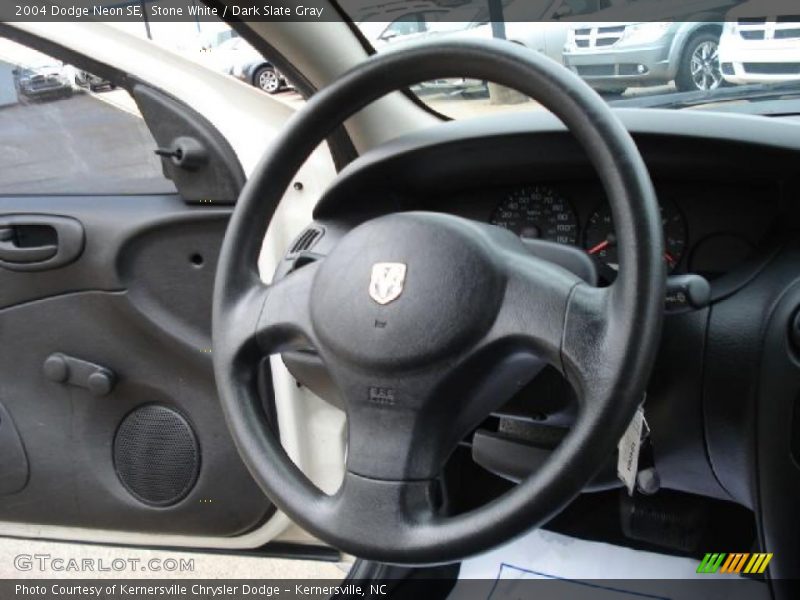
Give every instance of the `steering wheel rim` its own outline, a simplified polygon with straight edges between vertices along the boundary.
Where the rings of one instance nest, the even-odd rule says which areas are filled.
[[[288,124],[259,163],[240,196],[226,232],[217,267],[213,308],[213,362],[223,412],[238,450],[254,478],[278,508],[323,541],[359,557],[390,563],[425,564],[453,561],[488,549],[545,522],[577,495],[611,453],[642,398],[656,352],[662,317],[665,274],[660,214],[647,169],[631,137],[602,99],[577,76],[543,56],[508,43],[453,40],[415,45],[371,57],[313,96]],[[333,314],[312,296],[319,293],[321,279],[328,286],[338,286],[330,274],[348,263],[340,257],[305,267],[269,287],[261,285],[256,262],[263,236],[286,189],[311,152],[347,118],[385,94],[427,80],[459,76],[494,81],[528,94],[561,119],[584,148],[601,179],[610,202],[620,250],[619,275],[613,285],[602,290],[585,285],[544,264],[524,258],[512,236],[443,216],[401,215],[377,221],[367,233],[348,233],[350,255],[378,233],[390,237],[402,227],[452,234],[455,245],[471,246],[484,274],[502,257],[504,283],[492,324],[473,334],[483,340],[503,328],[503,340],[517,341],[513,326],[539,328],[530,340],[569,379],[582,402],[579,420],[545,464],[513,490],[480,508],[451,518],[436,514],[432,469],[447,449],[435,448],[430,464],[398,466],[387,479],[373,471],[363,455],[358,468],[348,467],[342,489],[332,497],[323,493],[308,480],[286,454],[261,410],[255,366],[263,356],[314,342],[333,363],[340,358],[331,340],[343,332],[313,319]],[[340,379],[358,389],[366,380],[356,378],[357,366],[346,363]],[[537,315],[559,322],[533,326],[526,319]],[[422,437],[402,441],[410,453]],[[381,447],[362,440],[368,451],[381,452]],[[356,402],[349,419],[364,412]],[[296,300],[309,297],[310,309]],[[336,289],[342,295],[356,287]],[[379,430],[391,438],[393,429]],[[455,346],[472,344],[463,338]]]

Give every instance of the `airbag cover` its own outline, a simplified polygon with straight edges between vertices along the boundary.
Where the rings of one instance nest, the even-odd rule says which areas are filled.
[[[377,218],[353,229],[323,263],[314,283],[311,309],[315,330],[321,342],[340,358],[359,366],[379,369],[384,372],[425,366],[431,362],[453,355],[486,332],[496,316],[504,290],[504,279],[489,254],[486,236],[480,228],[445,215],[414,213],[400,213]],[[383,289],[373,290],[373,267],[380,262],[406,266],[403,281],[383,282]]]

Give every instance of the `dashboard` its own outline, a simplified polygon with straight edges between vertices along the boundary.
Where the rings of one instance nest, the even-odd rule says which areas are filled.
[[[660,347],[647,392],[646,410],[653,464],[663,489],[733,502],[755,511],[765,548],[775,552],[772,573],[795,573],[800,560],[800,520],[796,508],[800,494],[800,220],[800,126],[793,120],[693,111],[620,109],[615,111],[631,134],[649,170],[660,206],[665,240],[665,261],[671,275],[696,274],[710,280],[709,304],[674,313],[666,306]],[[613,282],[617,261],[614,225],[605,191],[589,159],[560,122],[543,111],[453,122],[391,140],[369,151],[347,166],[319,201],[313,214],[317,242],[308,261],[327,254],[341,237],[361,222],[396,211],[443,212],[505,228],[524,239],[544,240],[581,249],[595,260],[603,283]],[[473,463],[508,479],[520,461],[530,470],[525,447],[551,448],[556,434],[570,428],[577,407],[560,372],[546,370],[517,393],[474,433],[469,452]],[[312,356],[300,356],[286,363],[297,379],[324,398],[336,387],[324,377],[324,363]],[[483,497],[486,478],[478,467],[462,478],[476,497]],[[476,440],[497,440],[495,461],[488,461]],[[289,254],[281,269],[290,270],[297,254]],[[610,457],[608,475],[615,482],[615,461]]]

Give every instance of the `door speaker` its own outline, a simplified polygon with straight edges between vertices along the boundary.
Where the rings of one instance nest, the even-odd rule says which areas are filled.
[[[200,467],[200,448],[194,431],[189,423],[180,413],[166,406],[151,404],[137,407],[123,419],[116,432],[113,445],[113,454],[115,470],[120,481],[130,494],[140,501],[151,506],[163,507],[175,504],[187,496],[196,483]]]

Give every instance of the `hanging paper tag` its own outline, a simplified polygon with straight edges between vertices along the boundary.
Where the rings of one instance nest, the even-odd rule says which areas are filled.
[[[643,426],[645,421],[643,408],[641,405],[637,410],[618,444],[617,474],[620,479],[628,490],[629,495],[633,495],[638,471],[638,466],[642,437]]]

